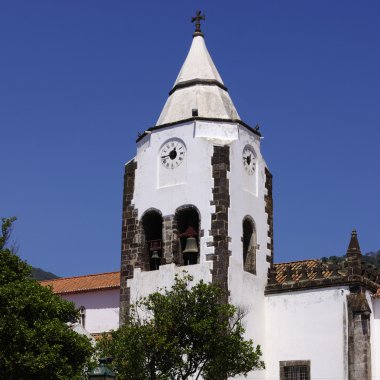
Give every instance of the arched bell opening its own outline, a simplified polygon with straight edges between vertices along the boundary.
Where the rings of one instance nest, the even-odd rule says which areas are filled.
[[[176,215],[175,215],[177,224],[179,241],[180,259],[182,265],[193,265],[199,263],[199,246],[200,224],[200,218],[198,210],[193,206],[183,206],[177,210]]]
[[[244,270],[251,273],[256,274],[256,257],[257,241],[256,230],[255,225],[252,218],[247,215],[243,220],[242,226],[243,232],[242,243],[243,241],[243,264]]]
[[[150,270],[158,270],[163,256],[162,237],[163,219],[161,213],[157,210],[148,210],[143,216],[141,220],[145,239],[144,249],[145,253],[145,257],[147,258]]]

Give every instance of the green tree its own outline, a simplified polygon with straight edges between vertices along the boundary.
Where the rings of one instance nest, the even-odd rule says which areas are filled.
[[[92,348],[88,339],[71,330],[68,324],[77,321],[78,315],[73,304],[64,300],[52,293],[51,289],[39,285],[37,281],[30,278],[31,267],[21,260],[8,245],[13,222],[15,218],[8,219],[2,218],[2,228],[0,238],[0,376],[1,380],[33,380],[78,379],[82,378],[85,365],[91,356]]]
[[[165,288],[142,299],[132,306],[128,322],[116,331],[112,332],[111,337],[104,337],[98,344],[99,355],[113,357],[113,370],[117,372],[119,380],[158,380],[171,379],[182,380],[201,377],[211,380],[219,380],[241,374],[245,375],[253,369],[265,368],[261,358],[261,351],[259,346],[254,347],[252,340],[245,340],[243,336],[245,331],[242,322],[244,313],[232,305],[220,303],[222,291],[217,285],[200,282],[191,287],[192,276],[187,275],[182,278],[176,277],[174,285],[170,290]]]

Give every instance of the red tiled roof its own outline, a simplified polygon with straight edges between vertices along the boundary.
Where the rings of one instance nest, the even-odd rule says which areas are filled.
[[[120,272],[118,271],[116,272],[112,272],[104,273],[73,277],[66,278],[62,278],[51,280],[40,281],[41,286],[51,286],[54,293],[58,294],[73,293],[91,291],[105,289],[112,289],[120,287]]]

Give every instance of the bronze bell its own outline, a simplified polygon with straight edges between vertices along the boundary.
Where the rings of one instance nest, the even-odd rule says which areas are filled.
[[[154,251],[153,252],[151,258],[151,259],[155,260],[159,260],[160,258],[158,254],[158,251],[156,250]]]
[[[195,237],[188,237],[186,240],[186,246],[184,250],[183,249],[183,253],[198,253],[198,251],[197,242]]]

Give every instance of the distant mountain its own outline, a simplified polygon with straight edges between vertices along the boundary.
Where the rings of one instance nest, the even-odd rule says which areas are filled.
[[[380,269],[380,250],[379,250],[375,252],[369,252],[363,255],[363,260],[370,264],[371,264]],[[345,260],[346,256],[331,256],[329,257],[322,257],[322,261],[328,262],[332,262],[332,261],[336,262],[340,262],[344,260]]]
[[[31,276],[32,278],[38,280],[38,281],[45,280],[56,279],[60,277],[54,274],[50,272],[45,271],[40,268],[36,268],[32,267],[32,271]]]

